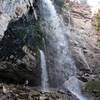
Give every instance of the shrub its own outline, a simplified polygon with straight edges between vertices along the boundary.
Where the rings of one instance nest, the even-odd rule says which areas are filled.
[[[95,15],[93,19],[93,24],[95,27],[98,33],[99,31],[100,33],[100,9],[97,15],[96,13],[96,17]]]
[[[90,80],[92,81],[88,81],[88,83],[86,85],[86,89],[88,93],[93,94],[98,94],[99,93],[100,95],[100,80]]]
[[[43,44],[43,40],[42,42],[43,37],[43,33],[42,33],[39,21],[36,21],[34,25],[33,26],[33,41],[32,41],[34,46],[35,46],[36,49],[42,48]]]
[[[28,36],[28,43],[27,44],[28,48],[29,48],[37,52],[39,50],[37,49],[42,49],[43,47],[43,33],[40,26],[40,22],[38,19],[37,22],[36,20],[32,26],[32,31],[33,31],[31,35]]]
[[[64,1],[66,0],[55,0],[56,4],[60,7],[63,7],[64,5]]]

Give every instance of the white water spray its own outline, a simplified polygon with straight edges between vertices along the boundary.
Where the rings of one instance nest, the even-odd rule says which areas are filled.
[[[82,59],[86,65],[88,70],[90,70],[90,67],[83,53],[81,49],[79,49],[79,54],[82,58]]]
[[[65,81],[68,78],[72,77],[72,76],[76,77],[76,67],[70,55],[68,43],[68,41],[65,37],[66,33],[68,35],[67,31],[65,29],[64,23],[61,21],[51,0],[40,0],[40,10],[41,16],[43,19],[44,29],[47,37],[49,41],[50,46],[55,50],[56,55],[54,55],[54,66],[50,66],[53,68],[51,70],[53,71],[54,68],[54,73],[52,73],[53,75],[52,79],[54,79],[51,81],[56,81],[56,79],[60,80],[57,82],[63,81],[61,80]],[[81,95],[81,91],[79,86],[77,81],[75,85],[74,83],[74,79],[73,82],[66,87],[67,88],[68,88],[70,92],[71,92],[80,100],[88,100],[86,99]],[[47,75],[46,68],[44,72],[42,72],[44,75],[42,76],[43,78],[45,74],[46,74],[45,80],[44,81],[46,85],[47,83],[46,84],[47,80]],[[71,89],[74,87],[78,87],[77,88],[77,89],[75,88],[75,90]],[[44,59],[43,54],[42,55],[43,58],[40,59]],[[44,63],[44,60],[42,64],[41,62],[41,65]],[[45,67],[41,66],[42,67],[44,68]],[[65,78],[66,76],[67,78]],[[63,83],[62,84],[63,86]],[[60,85],[59,86],[60,88]]]
[[[41,79],[42,90],[44,91],[48,91],[48,78],[47,69],[45,57],[44,53],[41,49],[40,51],[40,56],[41,64],[41,68],[42,72]]]
[[[67,80],[63,78],[67,77],[67,78],[73,75],[75,75],[76,71],[76,68],[73,61],[70,56],[70,52],[68,48],[69,48],[67,38],[67,31],[62,20],[59,17],[51,0],[40,0],[41,4],[40,5],[40,10],[41,16],[43,20],[42,23],[43,23],[42,27],[43,25],[43,30],[45,30],[46,36],[49,42],[49,44],[48,44],[50,48],[49,50],[52,49],[51,51],[53,56],[52,60],[54,60],[53,66],[50,66],[54,68],[50,69],[55,73],[52,73],[52,80],[55,81],[56,84],[59,84],[63,79],[63,81]],[[59,79],[60,80],[58,83],[56,79]],[[55,51],[55,55],[54,53],[53,51],[52,53],[53,49]],[[58,73],[59,71],[59,75]]]
[[[68,90],[80,100],[89,100],[87,98],[82,95],[80,88],[79,80],[74,76],[70,77],[71,78],[67,81],[66,81],[64,85],[66,85],[63,87],[67,87]]]

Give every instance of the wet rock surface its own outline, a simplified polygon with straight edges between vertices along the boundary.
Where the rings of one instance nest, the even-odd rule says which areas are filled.
[[[37,17],[35,9],[36,5],[33,1],[36,2],[33,0],[11,0],[14,1],[8,0],[1,0],[0,3],[0,56],[0,82],[4,81],[12,83],[25,83],[27,80],[29,85],[33,84],[34,85],[40,85],[41,80],[40,77],[41,73],[40,69],[38,65],[38,54],[34,47],[32,49],[30,46],[32,43],[34,35],[33,28],[33,24],[37,21]],[[69,34],[70,45],[70,49],[72,52],[72,58],[74,59],[77,69],[78,69],[77,76],[81,81],[86,83],[90,80],[100,80],[100,44],[98,41],[100,38],[96,33],[94,28],[91,23],[92,19],[90,9],[87,5],[81,5],[77,4],[72,7],[71,12],[71,22],[72,26],[70,28],[71,32]],[[10,84],[11,85],[4,84],[0,84],[0,100],[79,100],[69,92],[55,91],[57,92],[41,92],[39,89],[22,85],[18,85]],[[53,65],[54,61],[53,62],[54,57],[53,56],[57,55],[55,50],[53,51],[49,44],[48,39],[46,42],[49,48],[50,52],[48,52],[51,58],[50,58],[53,63],[52,63],[48,60],[47,62],[51,64],[52,68],[51,72],[48,73],[51,74],[53,69],[54,69]],[[64,13],[64,20],[66,23],[66,25],[68,25],[68,21],[69,19],[66,13]],[[96,99],[94,100],[99,100],[100,96],[95,93],[95,91],[93,91],[96,97]],[[57,84],[56,80],[51,80],[51,84],[53,85]],[[59,74],[59,71],[55,73]],[[60,79],[58,81],[62,83]],[[54,82],[52,81],[55,81],[55,84],[53,84]]]
[[[40,88],[35,87],[31,87],[23,85],[19,85],[9,84],[9,85],[2,83],[0,83],[0,100],[73,100],[74,97],[74,100],[79,100],[69,92],[64,92],[60,90],[58,91],[54,91],[44,92],[39,89]]]
[[[77,69],[78,69],[77,76],[80,80],[86,83],[90,80],[100,80],[100,63],[99,59],[100,53],[100,46],[99,46],[100,44],[97,42],[100,36],[97,33],[96,35],[96,31],[93,25],[92,24],[92,18],[90,8],[88,5],[84,4],[74,4],[71,9],[71,24],[70,29],[71,31],[69,35],[71,45],[70,46],[72,52],[72,56],[74,59]],[[92,96],[94,96],[96,100],[99,100],[100,96],[96,97],[96,92],[95,94],[94,92],[95,95]]]

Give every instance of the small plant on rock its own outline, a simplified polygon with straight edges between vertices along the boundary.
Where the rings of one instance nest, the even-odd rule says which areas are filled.
[[[86,85],[86,89],[89,94],[96,95],[100,95],[100,80],[92,80],[88,81]]]
[[[98,14],[95,15],[93,19],[93,22],[92,22],[95,27],[97,31],[97,33],[100,33],[100,9],[98,13]]]

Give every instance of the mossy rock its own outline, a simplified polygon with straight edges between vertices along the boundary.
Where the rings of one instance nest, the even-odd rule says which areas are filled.
[[[100,80],[90,80],[92,81],[88,81],[86,85],[86,89],[89,94],[95,95],[97,95],[95,96],[100,95]]]
[[[62,8],[64,5],[64,0],[55,0],[56,4],[60,7]]]
[[[33,33],[31,37],[30,41],[27,45],[28,47],[37,52],[37,50],[43,48],[43,37],[44,39],[43,33],[41,29],[40,22],[38,19],[37,21],[35,21],[32,27],[33,32],[31,33]]]
[[[94,25],[97,32],[100,32],[100,9],[99,12],[94,16],[93,21],[93,25]]]
[[[35,33],[33,38],[33,42],[34,46],[38,49],[38,48],[42,48],[43,44],[42,42],[44,41],[42,41],[43,37],[43,33],[42,33],[39,21],[37,21],[33,26],[33,33]]]

